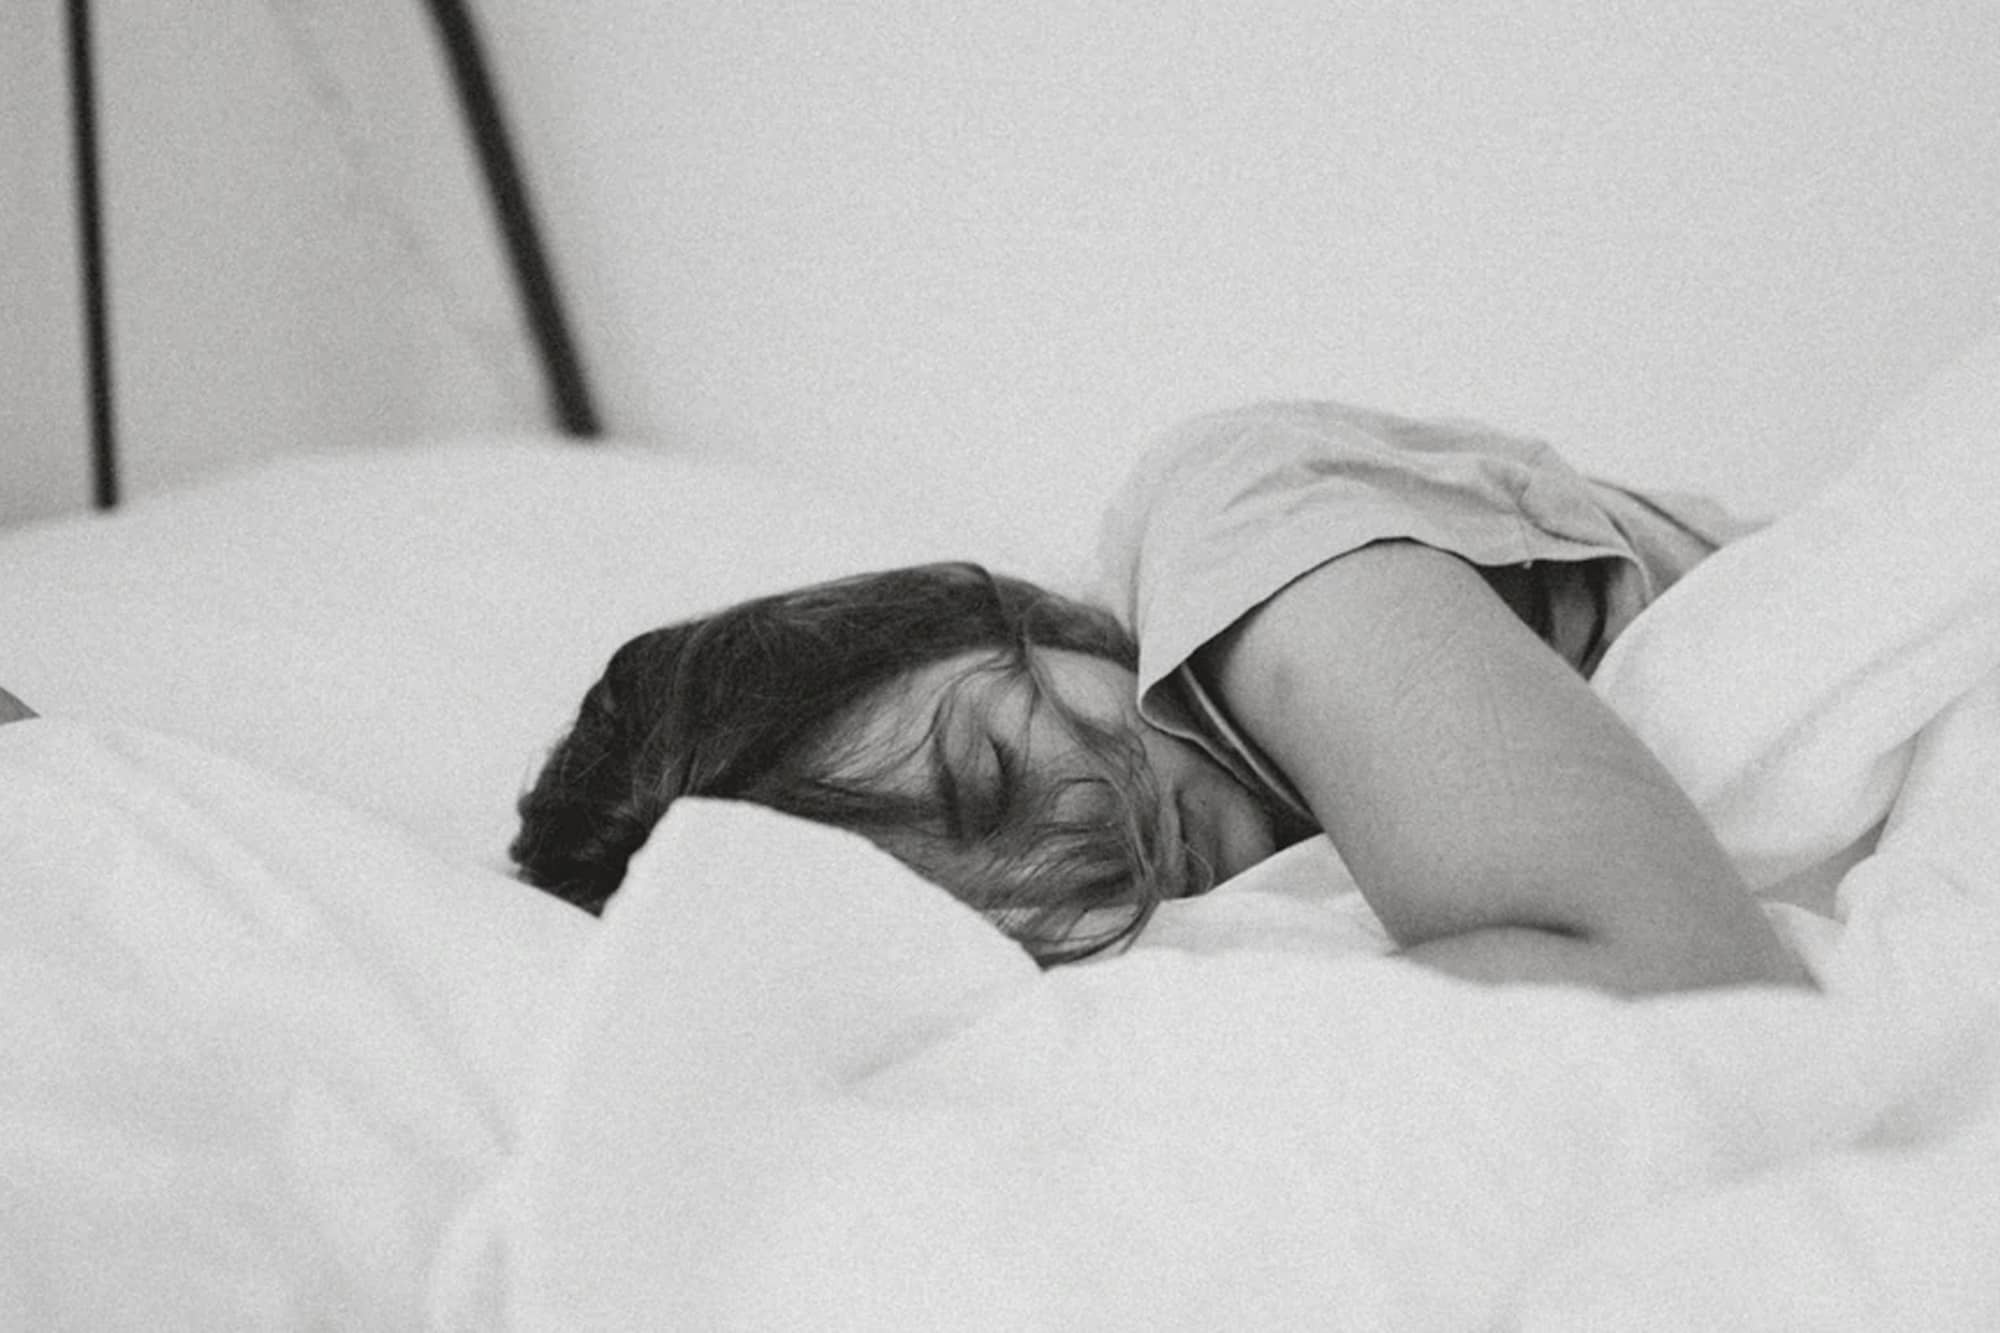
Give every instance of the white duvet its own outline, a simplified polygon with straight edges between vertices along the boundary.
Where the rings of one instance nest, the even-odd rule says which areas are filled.
[[[439,860],[374,822],[178,742],[44,721],[0,729],[3,848],[6,1266],[0,1320],[28,1327],[866,1328],[1991,1328],[2000,1312],[2000,523],[2000,349],[1987,348],[1938,380],[1843,483],[1691,575],[1620,640],[1598,683],[1686,783],[1761,889],[1844,872],[1832,921],[1773,906],[1824,985],[1820,995],[1736,992],[1625,1003],[1571,990],[1479,990],[1380,956],[1380,936],[1325,848],[1296,851],[1174,911],[1128,956],[1045,974],[968,912],[856,839],[741,806],[687,802],[667,819],[600,925],[492,874]]]

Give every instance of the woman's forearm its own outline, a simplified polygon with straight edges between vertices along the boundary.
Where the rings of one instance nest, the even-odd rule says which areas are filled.
[[[1784,946],[1690,801],[1652,755],[1581,679],[1510,613],[1471,567],[1450,556],[1410,543],[1363,548],[1295,581],[1218,639],[1197,659],[1238,723],[1297,786],[1392,936],[1423,958],[1469,975],[1576,981],[1638,991],[1777,978],[1786,972]]]
[[[1811,985],[1809,976],[1798,960],[1782,947],[1718,949],[1706,958],[1664,958],[1655,953],[1621,950],[1608,944],[1526,927],[1498,927],[1428,940],[1400,951],[1401,956],[1457,977],[1478,982],[1576,985],[1634,995],[1710,986],[1753,985]]]

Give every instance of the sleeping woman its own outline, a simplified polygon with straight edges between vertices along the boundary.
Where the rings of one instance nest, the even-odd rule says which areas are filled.
[[[1076,960],[1128,943],[1162,900],[1201,893],[1298,839],[1327,835],[1405,956],[1464,978],[1587,985],[1625,993],[1805,980],[1687,796],[1586,683],[1606,648],[1649,601],[1741,529],[1704,502],[1632,492],[1583,478],[1543,446],[1472,426],[1429,424],[1328,403],[1284,403],[1202,417],[1170,432],[1149,452],[1109,513],[1100,549],[1111,611],[970,565],[935,565],[868,574],[761,598],[639,636],[618,650],[526,796],[512,853],[527,881],[599,912],[660,817],[682,795],[743,799],[859,832],[993,920],[1046,966]]]

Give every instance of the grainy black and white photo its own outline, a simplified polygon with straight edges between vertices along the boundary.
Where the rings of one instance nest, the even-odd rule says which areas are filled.
[[[66,0],[0,12],[0,1326],[29,1330],[1291,1331],[2000,1330],[2000,9],[1984,0],[995,2],[434,0],[158,6]]]

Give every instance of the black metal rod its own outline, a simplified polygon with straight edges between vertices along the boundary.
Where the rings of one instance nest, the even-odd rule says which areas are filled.
[[[494,214],[505,242],[527,324],[540,354],[551,410],[563,430],[574,437],[594,437],[602,431],[564,311],[556,282],[545,255],[526,186],[516,159],[473,21],[459,0],[429,0],[428,6],[446,54],[465,123],[479,157]]]
[[[94,503],[98,509],[113,509],[119,502],[119,476],[112,374],[109,280],[105,254],[91,13],[88,0],[69,0],[67,11],[73,146],[73,173],[84,326]]]

